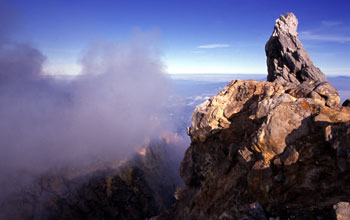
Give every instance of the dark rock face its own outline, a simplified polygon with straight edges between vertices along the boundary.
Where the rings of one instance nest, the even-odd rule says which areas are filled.
[[[327,80],[323,73],[312,64],[308,55],[297,38],[297,20],[293,14],[288,14],[276,20],[275,31],[266,46],[269,73],[268,82],[233,80],[222,91],[197,107],[193,113],[192,124],[188,131],[191,138],[191,144],[185,154],[180,170],[185,185],[177,189],[175,195],[178,201],[175,207],[154,218],[158,220],[209,219],[227,220],[276,219],[339,219],[347,217],[350,198],[350,108],[339,106],[340,99],[337,92]]]
[[[314,66],[308,54],[299,40],[297,31],[298,21],[293,13],[288,13],[284,16],[281,15],[279,19],[276,20],[273,33],[266,45],[265,48],[267,59],[268,75],[267,80],[271,82],[275,81],[283,83],[288,82],[295,84],[299,84],[305,81],[309,81],[311,80],[319,82],[327,81],[326,76],[322,73],[320,69]]]
[[[343,103],[342,106],[346,106],[350,107],[350,99],[346,99]]]
[[[44,219],[110,219],[141,220],[158,214],[171,206],[175,201],[173,194],[176,188],[181,182],[177,167],[179,157],[178,152],[173,151],[174,146],[165,140],[151,141],[142,154],[133,156],[135,157],[114,169],[108,168],[75,177],[76,178],[69,178],[63,174],[49,174],[41,176],[37,181],[30,186],[17,193],[12,195],[3,202],[0,207],[0,219],[9,220]]]

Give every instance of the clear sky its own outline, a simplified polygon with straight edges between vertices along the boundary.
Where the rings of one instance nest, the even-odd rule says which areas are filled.
[[[168,0],[52,0],[10,0],[9,5],[17,13],[16,25],[11,36],[20,41],[28,41],[34,44],[47,56],[49,61],[46,68],[53,72],[71,74],[79,72],[77,61],[82,51],[93,39],[98,39],[123,41],[129,38],[133,29],[138,28],[145,30],[157,30],[161,36],[161,46],[163,53],[163,59],[169,73],[266,73],[266,62],[264,46],[272,32],[275,20],[282,14],[289,12],[294,12],[299,20],[299,37],[316,65],[328,75],[350,75],[350,0],[344,0],[302,0],[287,1],[261,0],[200,0],[196,1]]]

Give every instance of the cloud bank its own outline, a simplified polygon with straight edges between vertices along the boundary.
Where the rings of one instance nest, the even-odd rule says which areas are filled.
[[[167,95],[167,80],[163,72],[163,68],[157,43],[159,39],[157,32],[149,32],[135,31],[130,41],[121,43],[102,41],[91,43],[83,53],[80,62],[82,69],[82,74],[73,80],[57,79],[44,74],[42,70],[46,58],[40,51],[29,44],[15,42],[8,38],[7,32],[2,29],[0,33],[0,149],[0,186],[2,190],[0,198],[4,196],[20,183],[25,183],[25,179],[59,167],[81,167],[96,163],[106,162],[117,163],[119,159],[123,159],[132,153],[143,144],[146,138],[158,137],[162,128],[161,124],[162,107]],[[1,24],[0,28],[5,26]]]

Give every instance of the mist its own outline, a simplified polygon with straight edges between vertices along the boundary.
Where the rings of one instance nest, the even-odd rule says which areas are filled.
[[[166,117],[161,110],[167,98],[167,78],[163,72],[164,66],[161,60],[161,54],[158,44],[160,34],[156,31],[143,32],[135,29],[130,40],[123,42],[109,42],[100,40],[90,43],[83,52],[79,60],[82,70],[81,74],[73,79],[58,78],[43,72],[43,65],[47,58],[32,45],[27,43],[19,43],[9,39],[5,26],[0,23],[0,137],[1,141],[0,150],[0,184],[3,193],[0,198],[13,190],[14,185],[25,183],[27,179],[58,167],[83,167],[91,164],[105,162],[118,163],[119,159],[124,159],[143,145],[146,139],[158,138],[164,130],[170,129],[166,122]],[[0,20],[4,21],[4,13]]]

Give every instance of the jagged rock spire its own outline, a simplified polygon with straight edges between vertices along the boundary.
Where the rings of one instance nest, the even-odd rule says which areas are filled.
[[[296,17],[293,13],[287,13],[285,16],[281,15],[276,21],[272,35],[265,46],[265,50],[267,58],[268,75],[267,80],[271,82],[277,81],[283,83],[289,82],[297,85],[305,81],[325,82],[327,79],[320,69],[315,66],[311,60],[309,55],[299,40],[297,31],[298,21]]]

